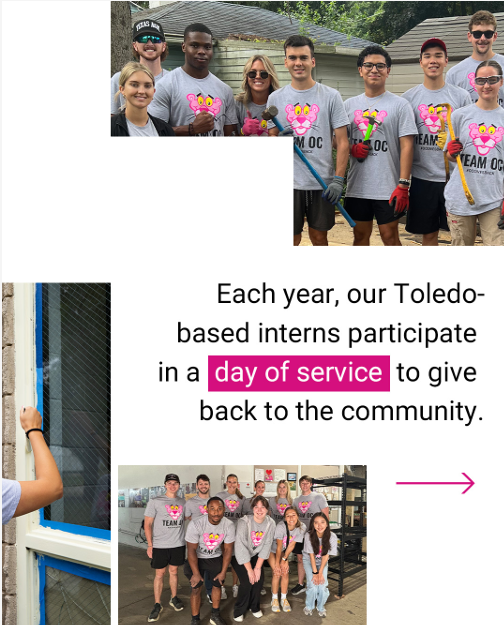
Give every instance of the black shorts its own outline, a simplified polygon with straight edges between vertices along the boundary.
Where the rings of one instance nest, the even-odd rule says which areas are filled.
[[[395,210],[387,200],[378,200],[348,197],[345,200],[345,208],[355,222],[372,222],[375,217],[378,225],[384,225],[398,221],[399,218],[394,216]]]
[[[151,562],[151,567],[155,569],[165,569],[168,565],[177,566],[184,564],[185,556],[185,546],[181,546],[174,548],[153,548],[153,556]]]
[[[309,227],[314,230],[324,232],[330,231],[335,226],[335,206],[322,198],[323,191],[304,191],[294,189],[294,235],[300,235],[303,231],[305,215],[306,215]]]
[[[292,552],[292,553],[297,554],[302,554],[303,550],[303,543],[301,542],[296,542],[296,544]]]
[[[202,578],[204,578],[206,572],[208,572],[209,579],[212,581],[212,586],[220,588],[221,586],[220,581],[213,579],[222,571],[223,561],[223,556],[218,556],[220,557],[206,559],[198,558],[198,568]],[[191,567],[187,560],[184,566],[184,573],[189,580],[190,580],[193,574]],[[195,588],[199,588],[204,582],[200,582]]]
[[[410,205],[407,217],[406,231],[412,234],[423,235],[432,234],[440,230],[448,230],[448,226],[446,212],[444,194],[445,182],[432,182],[416,178],[412,178],[410,194]]]

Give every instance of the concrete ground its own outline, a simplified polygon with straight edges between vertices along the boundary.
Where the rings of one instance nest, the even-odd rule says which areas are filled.
[[[337,214],[335,227],[328,233],[329,246],[353,246],[353,231],[342,216]],[[404,224],[399,223],[399,227],[400,239],[403,246],[422,246],[422,236],[412,235],[406,232]],[[451,236],[449,232],[440,231],[438,242],[440,246],[451,246]],[[379,233],[378,227],[375,223],[371,240],[371,246],[383,246]],[[305,225],[300,246],[312,246],[309,238],[307,225]],[[481,238],[477,236],[476,246],[482,246]]]
[[[366,570],[361,572],[345,580],[345,598],[341,600],[335,599],[334,595],[337,589],[337,582],[329,581],[330,597],[326,605],[327,619],[321,619],[315,611],[313,617],[306,617],[303,613],[305,598],[304,594],[293,597],[289,592],[288,597],[292,609],[292,613],[272,613],[270,608],[271,598],[271,571],[266,569],[266,586],[267,594],[261,597],[261,606],[264,616],[260,621],[261,625],[306,625],[308,618],[311,625],[338,623],[338,625],[366,625]],[[154,573],[150,566],[145,550],[119,544],[119,625],[135,625],[147,622],[147,618],[154,605],[153,594],[153,585]],[[171,596],[167,582],[161,599],[164,609],[158,622],[173,625],[189,625],[191,618],[189,599],[190,590],[188,581],[179,568],[179,589],[178,596],[186,607],[180,612],[175,612],[168,604]],[[227,572],[226,587],[228,598],[221,603],[221,615],[228,625],[235,624],[232,618],[234,601],[231,593],[232,579],[231,572]],[[207,625],[212,608],[205,597],[200,610],[202,625]],[[253,625],[256,620],[249,611],[244,622]],[[296,584],[293,573],[290,588]]]

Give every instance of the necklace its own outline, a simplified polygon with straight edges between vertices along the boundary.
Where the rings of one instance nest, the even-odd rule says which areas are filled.
[[[372,107],[371,106],[370,100],[372,99],[376,101],[373,102],[373,104],[375,104],[387,93],[386,91],[379,96],[375,98],[368,98],[368,97],[365,93],[364,95],[366,99],[368,104],[368,108]]]

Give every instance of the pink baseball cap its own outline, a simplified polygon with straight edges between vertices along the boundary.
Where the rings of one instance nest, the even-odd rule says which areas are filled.
[[[424,42],[421,49],[421,55],[425,50],[426,48],[431,47],[440,47],[445,53],[447,56],[447,49],[445,43],[441,39],[435,38],[431,38]]]

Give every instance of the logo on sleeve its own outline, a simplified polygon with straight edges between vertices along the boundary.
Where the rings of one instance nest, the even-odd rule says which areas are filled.
[[[253,531],[252,530],[251,535],[252,542],[254,546],[255,547],[259,546],[262,540],[264,533],[260,531]]]
[[[308,511],[312,504],[312,502],[310,501],[303,501],[305,502],[300,502],[299,507],[298,505],[300,511],[304,514]]]
[[[203,112],[207,112],[216,117],[220,111],[222,101],[218,98],[214,98],[210,95],[204,96],[201,93],[197,94],[188,94],[187,97],[191,110],[197,115]]]
[[[447,111],[446,107],[436,107],[432,104],[426,105],[422,104],[417,108],[420,112],[420,116],[431,134],[438,134],[441,129],[443,119],[446,123],[447,115]]]
[[[220,535],[212,533],[213,534],[203,533],[203,540],[205,545],[209,551],[214,551],[216,548],[223,540],[225,535],[221,533]]]
[[[288,507],[288,504],[283,504],[277,503],[276,507],[277,507],[278,512],[283,516],[286,508]]]
[[[484,124],[479,124],[474,123],[469,125],[470,136],[477,151],[480,156],[486,156],[492,149],[496,147],[497,143],[501,142],[504,135],[504,128],[493,125],[487,126]]]
[[[239,501],[231,499],[231,500],[226,499],[225,502],[227,508],[232,512],[233,512],[237,509],[239,505]]]
[[[181,516],[183,511],[183,507],[178,505],[165,505],[167,512],[172,518],[172,519],[176,520]]]
[[[199,509],[201,514],[204,515],[208,514],[207,509],[207,505],[199,505]]]
[[[366,111],[358,110],[354,111],[354,121],[358,128],[361,132],[363,137],[365,137],[368,129],[369,124],[369,120],[371,117],[383,123],[388,114],[386,111],[381,111],[377,110],[371,111],[367,109]],[[378,129],[378,125],[374,125],[371,135],[372,137]]]
[[[286,108],[287,119],[291,127],[298,136],[303,136],[312,128],[317,118],[320,108],[315,104],[311,105],[307,104],[302,105],[298,103],[294,105],[288,104]]]

